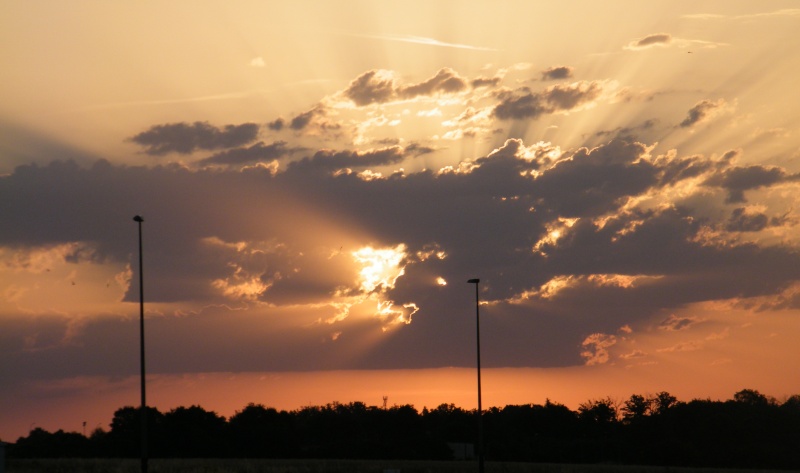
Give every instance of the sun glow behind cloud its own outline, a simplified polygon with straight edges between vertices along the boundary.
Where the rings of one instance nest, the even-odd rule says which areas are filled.
[[[397,279],[404,274],[405,267],[401,265],[406,257],[406,247],[403,243],[394,247],[380,248],[376,249],[370,246],[366,246],[352,253],[355,260],[363,266],[360,272],[360,287],[365,293],[370,293],[376,290],[382,291],[393,288]]]
[[[365,246],[351,253],[357,263],[361,265],[359,285],[364,299],[374,301],[376,305],[375,315],[386,323],[383,328],[384,332],[390,325],[411,323],[412,316],[420,309],[414,302],[405,302],[398,307],[397,302],[385,298],[385,293],[394,288],[398,278],[402,277],[405,273],[405,264],[407,260],[407,248],[405,244],[399,244],[394,247],[374,248],[370,246]]]

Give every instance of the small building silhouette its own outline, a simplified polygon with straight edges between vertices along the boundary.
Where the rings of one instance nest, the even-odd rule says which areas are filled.
[[[475,459],[474,445],[470,443],[464,443],[448,442],[447,444],[451,451],[453,455],[453,460],[471,460]]]

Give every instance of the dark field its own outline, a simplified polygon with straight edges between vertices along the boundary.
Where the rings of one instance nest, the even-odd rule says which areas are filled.
[[[155,459],[150,461],[149,473],[390,473],[477,473],[476,462],[454,461],[420,461],[314,460],[180,459]],[[639,466],[544,464],[501,462],[487,462],[484,469],[488,473],[665,473],[720,473],[727,472],[745,473],[774,472],[779,470],[757,470]],[[136,473],[141,470],[139,460],[129,459],[19,459],[7,461],[6,473]]]

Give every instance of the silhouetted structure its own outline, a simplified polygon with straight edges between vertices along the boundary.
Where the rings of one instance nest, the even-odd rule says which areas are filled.
[[[143,218],[137,214],[133,219],[138,225],[139,268],[140,317],[140,338],[141,400],[141,468],[142,473],[147,473],[148,469],[147,430],[146,401],[145,366],[145,344],[144,321],[144,302],[143,279],[143,262],[142,239],[142,226]]]
[[[477,441],[478,463],[478,467],[479,473],[484,473],[484,452],[483,429],[481,394],[481,369],[480,346],[480,327],[479,304],[479,279],[476,278],[467,280],[468,283],[475,285],[476,309],[476,327],[477,359],[477,378],[478,400],[477,414],[478,424],[478,437]]]

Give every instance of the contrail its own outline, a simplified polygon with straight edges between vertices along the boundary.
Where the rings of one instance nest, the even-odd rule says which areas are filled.
[[[444,42],[431,38],[408,35],[375,35],[353,34],[347,33],[351,36],[361,37],[385,40],[394,41],[445,47],[483,51],[497,51],[497,49],[484,47],[461,44]]]

